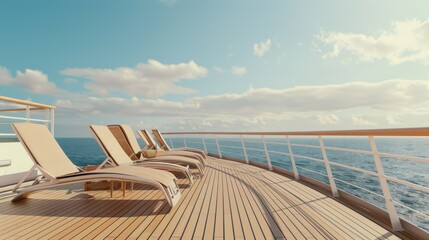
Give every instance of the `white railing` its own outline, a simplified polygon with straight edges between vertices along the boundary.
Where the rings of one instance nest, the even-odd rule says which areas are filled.
[[[171,146],[180,145],[180,139],[189,146],[194,147],[197,145],[203,146],[205,152],[216,155],[220,158],[231,156],[241,156],[239,158],[248,164],[254,162],[251,160],[264,158],[266,166],[270,170],[281,167],[275,165],[287,163],[272,158],[269,154],[276,154],[289,157],[292,168],[291,172],[297,181],[302,176],[310,177],[303,172],[308,172],[329,179],[325,184],[329,184],[333,198],[339,196],[337,184],[339,182],[370,193],[376,196],[384,199],[384,204],[388,214],[394,231],[399,231],[403,230],[396,206],[400,206],[421,216],[429,221],[429,213],[423,213],[419,211],[394,200],[388,182],[393,182],[425,193],[429,193],[428,187],[405,180],[400,179],[395,176],[387,176],[383,168],[381,157],[398,159],[402,160],[429,164],[429,156],[424,157],[418,156],[409,156],[397,154],[379,152],[376,144],[375,137],[387,136],[392,137],[415,137],[420,136],[429,137],[429,128],[415,128],[409,129],[363,130],[341,131],[306,132],[270,132],[266,133],[256,132],[183,132],[179,133],[173,132],[164,134],[169,136]],[[377,177],[381,190],[381,194],[356,185],[352,182],[348,182],[334,177],[332,166],[345,169],[368,176]],[[372,156],[374,171],[370,171],[356,166],[351,166],[336,162],[332,162],[328,157],[327,150],[331,151],[352,153],[361,155]],[[327,137],[365,137],[368,139],[370,150],[364,150],[350,149],[342,147],[326,146],[324,140]],[[320,171],[303,166],[297,166],[296,158],[319,163],[324,169]],[[310,149],[320,151],[321,158],[299,154],[293,152],[293,147]],[[298,143],[292,143],[289,137],[304,137],[304,136],[316,138],[318,145]],[[278,149],[272,150],[267,145],[275,145],[284,147],[284,151]],[[268,141],[273,138],[278,141]],[[251,145],[260,145],[260,148]]]
[[[54,134],[54,119],[55,107],[53,106],[22,100],[1,96],[0,97],[0,126],[3,126],[0,129],[0,137],[12,137],[16,135],[11,130],[10,124],[14,122],[32,122],[44,124],[51,130],[52,134]],[[11,132],[7,132],[8,129]]]

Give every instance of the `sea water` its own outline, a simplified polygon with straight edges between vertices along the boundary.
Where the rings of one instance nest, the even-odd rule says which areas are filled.
[[[386,210],[383,194],[377,177],[352,170],[332,165],[331,168],[337,188],[360,198]],[[388,180],[390,190],[400,217],[405,219],[429,231],[429,194]],[[315,138],[291,138],[291,147],[299,174],[309,177],[329,185],[329,182],[324,163],[310,160],[299,156],[303,156],[323,160],[323,156],[320,148],[312,148],[300,145],[319,146],[319,140]],[[381,157],[381,160],[385,175],[403,180],[429,188],[429,163],[416,162],[407,160]],[[59,138],[58,141],[66,153],[77,166],[95,165],[100,164],[106,157],[94,138]],[[378,151],[384,153],[429,158],[429,138],[377,138],[376,142]],[[373,155],[330,150],[326,150],[327,156],[330,162],[338,163],[376,173]],[[272,165],[293,171],[289,150],[285,139],[279,138],[266,138],[266,145]],[[367,138],[325,138],[324,142],[325,146],[366,151],[370,152],[371,148]],[[245,139],[244,145],[246,149],[246,154],[249,160],[267,164],[267,158],[262,138]],[[219,138],[218,142],[222,156],[245,159],[245,155],[240,139],[230,138]],[[209,153],[219,154],[215,139],[204,138],[205,147]],[[187,138],[186,146],[204,149],[202,138]],[[167,141],[175,147],[185,147],[184,139],[175,138]],[[416,210],[420,213],[410,210],[409,208]]]

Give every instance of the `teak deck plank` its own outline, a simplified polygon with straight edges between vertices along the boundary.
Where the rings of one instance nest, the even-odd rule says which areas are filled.
[[[73,204],[69,205],[65,205],[63,201],[70,202],[68,199],[64,200],[60,199],[51,204],[51,199],[37,201],[39,203],[33,204],[37,209],[32,210],[28,210],[27,214],[31,216],[24,217],[20,221],[16,223],[20,226],[19,228],[13,227],[13,230],[10,230],[2,236],[6,238],[13,235],[21,236],[24,237],[27,232],[31,233],[35,233],[34,230],[39,231],[45,227],[49,226],[49,222],[56,223],[54,222],[58,215],[62,215],[66,214],[70,211],[75,211]],[[78,206],[83,208],[85,204]],[[28,225],[28,227],[22,229],[22,227]],[[23,214],[22,212],[18,214]],[[19,232],[16,234],[14,233]]]
[[[243,189],[245,187],[242,179],[238,178],[237,172],[231,171],[231,176],[235,176],[233,178],[235,179],[236,187],[237,192],[240,197],[242,203],[249,220],[251,229],[253,232],[255,239],[263,239],[264,235],[260,225],[253,211],[253,207],[249,202],[247,198]],[[246,232],[247,230],[247,226],[243,226]],[[247,236],[246,239],[248,238]]]
[[[271,193],[267,193],[263,188],[258,189],[254,183],[255,188],[260,192],[263,198],[261,201],[264,201],[266,206],[271,210],[271,213],[273,217],[279,220],[279,227],[282,229],[283,233],[286,237],[288,239],[304,238],[304,237],[300,232],[298,228],[293,224],[295,223],[288,218],[290,217],[284,214],[284,213],[280,211],[282,208],[280,205],[283,203],[273,200]],[[258,183],[259,185],[262,183]],[[252,182],[253,180],[249,181]]]
[[[291,180],[282,182],[272,178],[270,175],[264,175],[264,179],[258,179],[261,181],[269,181],[263,186],[261,186],[261,191],[267,190],[266,195],[277,197],[276,202],[280,202],[283,200],[289,202],[284,204],[284,209],[278,210],[285,214],[296,217],[296,221],[292,221],[297,225],[304,224],[305,228],[299,227],[301,231],[305,230],[307,234],[310,232],[317,238],[326,238],[330,237],[351,238],[347,233],[341,231],[341,229],[336,229],[336,225],[333,225],[332,222],[326,220],[324,215],[320,215],[314,212],[313,209],[307,207],[306,204],[300,204],[303,202],[309,203],[318,201],[323,198],[317,198],[304,199],[301,195],[304,190],[298,189],[295,191],[291,191],[289,187],[292,182]],[[278,187],[284,185],[285,185],[284,190]],[[322,195],[324,199],[327,196]]]
[[[107,236],[110,230],[111,231],[115,229],[119,225],[134,213],[138,211],[139,210],[138,206],[138,202],[134,201],[133,200],[133,204],[128,204],[131,206],[125,206],[128,207],[123,209],[120,211],[125,213],[121,216],[117,216],[111,217],[106,221],[99,226],[97,226],[93,228],[94,230],[89,233],[89,234],[84,237],[79,236],[75,236],[78,238],[87,239],[93,239],[96,237],[102,239],[106,238],[106,234]],[[151,200],[155,199],[158,199],[159,196],[155,195],[151,198],[146,198]],[[135,195],[132,199],[138,200],[139,199],[139,195]],[[157,191],[152,191],[155,192],[159,192]]]
[[[100,239],[104,239],[108,237],[112,238],[115,236],[113,232],[115,232],[118,228],[120,232],[123,229],[119,226],[130,226],[128,225],[124,225],[128,220],[128,223],[132,222],[136,218],[133,216],[141,216],[144,211],[150,206],[147,204],[142,206],[136,202],[133,208],[122,216],[120,217],[113,217],[110,219],[111,223],[107,222],[104,223],[105,227],[100,229],[100,231],[94,231],[83,238],[86,239],[93,239],[95,238]],[[153,191],[147,196],[148,202],[159,198],[161,194],[159,191]]]
[[[195,182],[195,186],[191,189],[185,189],[190,193],[182,192],[185,196],[180,204],[180,206],[174,214],[170,214],[164,218],[160,224],[156,228],[152,233],[150,237],[153,238],[170,238],[174,231],[179,231],[184,228],[188,219],[193,206],[198,198],[198,195],[201,193],[202,187],[207,178],[203,178]]]
[[[240,220],[244,235],[245,239],[255,239],[255,237],[252,230],[251,223],[248,216],[244,205],[241,196],[238,191],[237,186],[237,179],[233,177],[231,177],[232,188],[234,193],[234,199],[237,205],[238,211],[238,215]],[[228,171],[231,174],[233,174],[230,170],[229,168]]]
[[[160,236],[162,238],[180,238],[184,233],[186,227],[188,223],[192,217],[193,210],[199,206],[201,206],[202,201],[204,200],[205,190],[205,184],[211,173],[206,173],[204,178],[197,182],[198,186],[193,193],[190,199],[187,204],[186,209],[181,216],[177,215],[175,220],[172,223],[177,220],[177,226],[173,229],[172,227],[166,228],[162,235],[158,235],[155,233],[150,237],[156,237]]]
[[[236,201],[236,196],[233,190],[232,179],[230,176],[228,179],[227,177],[227,184],[228,188],[229,202],[232,220],[232,225],[234,232],[234,237],[237,239],[243,239],[244,237],[244,232],[241,223],[240,217],[238,213],[238,209]],[[227,166],[224,166],[225,172],[229,172]]]
[[[202,239],[203,235],[204,235],[204,231],[206,224],[211,197],[213,193],[215,178],[211,176],[210,180],[208,187],[208,191],[202,205],[201,209],[199,213],[198,221],[197,221],[193,236],[194,239]],[[213,171],[212,176],[216,174]]]
[[[219,171],[216,171],[216,173],[214,179],[214,184],[210,202],[207,216],[207,220],[205,226],[204,232],[203,239],[212,239],[214,238],[215,220],[217,211],[217,203],[219,192]]]
[[[182,176],[178,182],[181,186],[182,197],[174,209],[170,209],[160,191],[146,185],[136,185],[133,192],[127,191],[126,196],[122,197],[121,192],[116,190],[112,199],[108,191],[102,190],[82,191],[82,184],[42,191],[34,194],[28,199],[18,203],[10,203],[13,194],[2,193],[0,200],[0,239],[27,239],[31,238],[58,239],[224,239],[400,239],[393,233],[332,198],[293,180],[273,172],[250,165],[209,157],[205,175],[195,180],[193,186],[187,186],[188,182]]]
[[[232,220],[230,203],[229,199],[230,199],[227,179],[224,166],[220,166],[220,170],[224,172],[224,174],[222,180],[223,187],[224,191],[223,194],[223,198],[222,200],[224,205],[223,209],[224,223],[224,233],[223,237],[226,239],[233,239],[234,237],[233,223]]]
[[[186,239],[191,239],[193,235],[201,210],[204,201],[206,196],[209,191],[208,187],[209,185],[209,179],[211,179],[211,175],[213,171],[209,169],[207,169],[208,172],[204,178],[203,182],[201,183],[201,187],[200,192],[193,207],[189,220],[185,223],[186,225],[185,227],[184,225],[183,235],[179,235],[182,233],[176,232],[176,231],[180,231],[180,229],[176,229],[174,234],[173,233],[173,237],[180,236]]]
[[[311,211],[299,211],[294,208],[300,207],[300,202],[294,201],[293,196],[287,192],[285,193],[275,189],[279,183],[277,182],[272,182],[272,187],[267,183],[258,187],[259,191],[265,193],[264,196],[271,196],[273,202],[280,204],[279,209],[275,212],[282,217],[283,220],[289,220],[288,226],[291,227],[296,238],[330,238],[335,235],[340,238],[350,238],[349,236],[343,235],[331,228],[330,223],[319,217],[317,215],[311,214]],[[334,233],[330,236],[324,232]],[[321,229],[319,225],[323,226]],[[328,228],[328,231],[324,230]],[[299,232],[296,231],[297,228]]]
[[[315,191],[308,191],[305,189],[300,193],[304,196],[323,198],[323,199],[317,202],[310,202],[309,206],[317,205],[314,209],[324,210],[330,213],[329,216],[332,220],[343,226],[343,228],[348,228],[350,232],[354,231],[359,233],[359,236],[362,233],[372,234],[368,237],[378,238],[389,232],[385,229],[379,226],[374,224],[368,219],[357,213],[353,211],[347,211],[347,207],[341,204],[335,202],[331,199],[326,197],[322,194]],[[300,189],[296,182],[293,182],[287,187],[296,190]],[[354,228],[350,228],[351,225]],[[349,224],[342,224],[347,223]],[[285,188],[285,186],[282,187]]]

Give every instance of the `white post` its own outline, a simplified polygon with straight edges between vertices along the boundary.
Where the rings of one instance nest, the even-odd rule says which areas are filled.
[[[29,106],[26,106],[26,122],[29,123],[30,115],[30,110]]]
[[[183,140],[185,148],[189,147],[187,145],[186,139],[187,138],[183,137]]]
[[[207,149],[205,139],[203,134],[202,139],[202,141],[205,153],[208,154],[208,150]]]
[[[244,155],[246,163],[247,164],[249,164],[249,161],[245,145],[243,139],[242,135],[240,135],[241,142]]]
[[[292,153],[292,149],[289,138],[290,137],[286,136],[287,143],[290,156],[291,161],[294,174],[295,179],[298,180],[299,180],[299,174],[296,164],[293,152]]]
[[[273,169],[271,161],[267,148],[264,136],[265,135],[261,135],[262,137],[263,144],[266,156],[269,169],[270,170],[272,171]]]
[[[171,144],[171,148],[174,149],[174,145],[172,140],[173,138],[172,137],[169,139]]]
[[[45,112],[45,118],[46,122],[45,125],[48,129],[50,126],[50,109],[46,109]]]
[[[218,140],[217,135],[215,135],[215,139],[218,152],[219,158],[222,158],[222,154],[220,148]]]
[[[51,129],[51,133],[54,137],[55,124],[55,120],[54,115],[55,117],[54,111],[56,110],[52,109],[50,110],[51,112],[51,120],[50,122],[51,126],[50,124]]]
[[[391,195],[387,181],[384,172],[378,151],[376,145],[375,141],[374,136],[369,136],[369,140],[377,172],[378,177],[385,201],[388,213],[391,221],[392,227],[394,231],[402,231],[403,229],[401,225],[397,211]]]
[[[332,193],[333,197],[337,197],[339,196],[335,181],[332,173],[327,155],[323,140],[321,136],[318,136],[319,141],[324,161],[325,167],[328,177]]]

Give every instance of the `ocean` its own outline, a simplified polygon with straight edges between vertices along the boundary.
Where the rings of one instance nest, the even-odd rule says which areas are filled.
[[[388,180],[388,182],[399,216],[429,231],[429,194]],[[330,166],[338,189],[347,192],[386,210],[382,191],[380,187],[378,178],[370,175],[336,166]],[[58,142],[72,161],[78,166],[95,165],[100,164],[106,157],[94,138],[59,138]],[[407,160],[381,157],[381,159],[385,175],[390,176],[429,188],[429,163],[416,162]],[[376,138],[377,147],[379,152],[418,157],[429,158],[429,138]],[[376,172],[373,156],[364,154],[327,150],[328,161],[366,170],[372,172]],[[267,148],[272,165],[293,171],[290,156],[283,154],[289,152],[285,139],[279,138],[265,138]],[[329,185],[324,163],[313,161],[309,159],[295,156],[295,159],[299,174],[315,179]],[[319,145],[318,138],[290,138],[291,143],[297,146],[292,146],[292,154],[324,160],[320,149],[306,147],[298,145]],[[324,146],[359,150],[370,151],[370,146],[367,138],[324,138]],[[246,154],[250,160],[263,163],[268,163],[262,140],[257,138],[245,139]],[[220,138],[218,142],[223,156],[245,159],[241,142],[236,138]],[[186,146],[204,149],[201,138],[186,138]],[[206,147],[209,153],[218,154],[218,150],[214,139],[205,138]],[[173,138],[166,141],[175,147],[185,147],[183,139]],[[144,147],[143,143],[139,140],[140,145]]]

